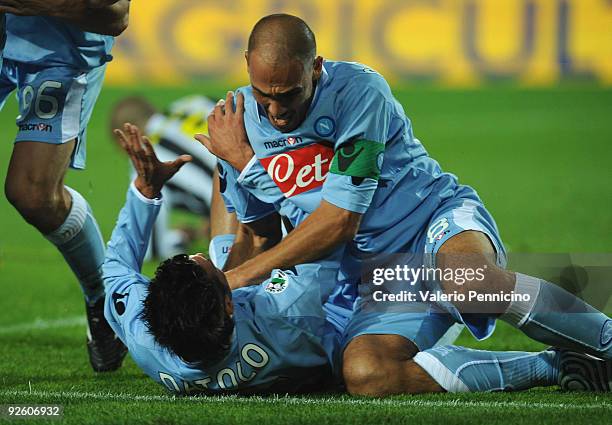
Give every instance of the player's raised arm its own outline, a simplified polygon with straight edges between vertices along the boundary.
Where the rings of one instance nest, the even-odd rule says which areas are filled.
[[[118,36],[128,27],[130,0],[0,0],[0,13],[7,13],[24,16],[48,16],[58,18],[70,22],[82,30],[105,35]]]
[[[134,183],[137,189],[147,198],[156,198],[159,194],[163,185],[179,171],[182,166],[191,161],[192,157],[189,155],[181,155],[175,161],[161,162],[157,157],[148,138],[142,136],[140,129],[135,126],[127,123],[124,128],[125,133],[117,128],[114,132],[122,147],[129,156],[137,173],[137,177]]]
[[[123,148],[129,156],[137,173],[137,177],[128,193],[128,200],[120,213],[118,221],[109,243],[104,266],[105,281],[107,285],[113,285],[124,276],[140,271],[149,239],[152,226],[157,214],[161,200],[159,196],[162,187],[183,165],[191,160],[190,155],[183,155],[173,161],[167,162],[160,162],[147,138],[142,136],[138,128],[130,124],[126,124],[123,131],[115,129],[115,134]]]

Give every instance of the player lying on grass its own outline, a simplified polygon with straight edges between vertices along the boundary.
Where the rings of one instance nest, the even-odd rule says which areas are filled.
[[[162,163],[157,159],[149,142],[142,138],[137,127],[126,125],[123,132],[117,130],[117,136],[130,157],[138,175],[127,194],[127,200],[108,245],[104,270],[107,295],[105,313],[109,323],[126,345],[135,361],[151,378],[177,393],[235,391],[255,393],[311,391],[322,388],[332,375],[330,368],[332,358],[338,355],[340,330],[327,321],[323,305],[335,283],[338,253],[315,263],[300,265],[291,270],[274,272],[262,285],[231,291],[223,273],[201,254],[176,256],[161,263],[151,281],[140,272],[152,227],[163,200],[159,198],[163,185],[183,166],[191,160],[191,156],[182,156],[174,161]],[[339,315],[335,315],[336,322],[346,321]]]
[[[163,164],[158,160],[149,142],[141,137],[136,127],[127,124],[123,132],[116,132],[120,142],[132,160],[138,176],[128,191],[127,199],[108,247],[104,268],[107,285],[106,315],[109,323],[128,347],[136,363],[150,376],[173,392],[182,394],[228,392],[265,394],[322,390],[340,372],[342,333],[351,312],[325,302],[336,281],[339,254],[316,263],[300,265],[290,271],[277,271],[261,285],[231,291],[222,272],[200,254],[176,256],[162,263],[151,281],[139,272],[151,230],[162,200],[159,196],[164,183],[191,159],[188,155]],[[572,357],[553,351],[538,353],[493,353],[488,355],[506,356],[498,380],[490,380],[489,372],[499,366],[496,360],[486,363],[479,352],[467,350],[477,366],[465,368],[462,380],[472,385],[450,389],[480,391],[501,389],[499,380],[516,389],[555,384],[560,380],[561,364],[572,373]],[[417,367],[412,378],[421,380],[422,392],[443,391],[429,375]],[[456,352],[459,348],[447,346],[437,349],[439,353]],[[253,204],[233,195],[235,205]],[[268,216],[266,221],[278,223],[278,216]],[[249,244],[248,237],[240,237],[237,243]]]
[[[86,155],[86,128],[102,86],[106,65],[112,58],[110,54],[115,38],[128,26],[129,0],[0,0],[0,11],[3,21],[6,13],[6,42],[0,82],[0,109],[13,90],[17,90],[19,113],[16,124],[18,128],[5,182],[5,196],[24,219],[56,246],[77,278],[84,295],[88,322],[87,347],[91,365],[95,371],[109,371],[119,368],[127,351],[105,321],[103,313],[104,289],[101,266],[104,260],[104,242],[89,204],[81,194],[63,183],[68,168],[85,169]]]
[[[377,311],[372,285],[362,281],[359,301],[347,332],[343,367],[346,386],[352,394],[382,395],[422,391],[421,381],[414,379],[417,366],[425,368],[442,388],[470,358],[468,349],[414,356],[432,345],[453,321],[465,324],[475,337],[482,340],[492,334],[497,319],[501,319],[538,341],[598,356],[609,361],[612,357],[612,319],[556,285],[535,277],[505,270],[505,250],[494,221],[473,188],[458,184],[456,177],[443,171],[414,136],[411,123],[382,76],[362,64],[326,61],[316,54],[315,36],[303,20],[289,15],[271,15],[258,21],[249,38],[246,60],[251,85],[228,95],[209,118],[209,134],[196,137],[221,160],[227,175],[236,174],[236,182],[269,205],[259,216],[278,211],[296,228],[275,247],[248,260],[226,274],[232,289],[255,283],[276,268],[286,269],[296,264],[312,262],[348,243],[341,265],[341,275],[356,285],[366,257],[375,265],[377,257],[404,253],[424,256],[431,266],[451,270],[450,276],[458,276],[461,269],[487,269],[484,281],[460,283],[451,277],[421,289],[464,294],[466,302],[459,298],[435,303],[453,319],[440,319],[432,309],[423,311],[417,319],[412,312]],[[484,303],[467,296],[471,291],[498,300]],[[499,368],[504,358],[489,353],[487,361]],[[522,295],[521,299],[513,301],[500,297],[501,293]]]

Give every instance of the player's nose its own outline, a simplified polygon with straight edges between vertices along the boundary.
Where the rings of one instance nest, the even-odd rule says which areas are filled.
[[[282,119],[284,114],[285,115],[288,111],[286,107],[285,109],[279,102],[275,101],[271,101],[268,106],[268,113],[273,117],[278,119]]]

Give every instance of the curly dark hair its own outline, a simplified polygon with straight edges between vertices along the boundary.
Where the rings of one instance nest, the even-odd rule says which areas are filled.
[[[215,276],[210,276],[196,263],[186,255],[181,254],[162,262],[157,269],[154,278],[150,281],[148,293],[143,303],[142,319],[158,344],[170,350],[186,361],[205,365],[214,363],[226,355],[231,345],[231,338],[235,323],[225,308],[225,296],[232,296],[229,288]]]

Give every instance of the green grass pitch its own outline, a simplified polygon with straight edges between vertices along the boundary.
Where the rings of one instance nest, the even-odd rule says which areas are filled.
[[[388,423],[551,424],[555,423],[580,424],[611,423],[612,395],[564,393],[555,388],[516,393],[405,396],[376,401],[339,395],[290,398],[173,398],[142,374],[129,359],[117,373],[94,375],[86,359],[83,303],[77,285],[58,252],[22,220],[3,197],[0,206],[0,403],[56,403],[65,406],[63,422],[78,424],[122,423],[249,423],[276,424],[301,423]],[[447,91],[435,89],[396,89],[396,94],[412,119],[416,135],[443,167],[477,189],[496,218],[506,245],[513,252],[612,252],[612,123],[612,91],[594,87],[565,87],[547,90],[519,90],[500,87],[470,91]],[[68,182],[88,198],[107,239],[124,199],[128,178],[126,159],[111,142],[105,119],[113,102],[126,94],[143,93],[160,106],[180,96],[197,91],[220,97],[226,88],[220,85],[172,89],[150,87],[128,88],[104,88],[89,127],[88,170],[69,173]],[[493,337],[479,344],[464,333],[458,343],[485,349],[538,350],[541,346],[501,323]],[[15,127],[16,107],[11,99],[0,115],[0,124],[4,130],[0,147],[0,168],[7,169]]]

